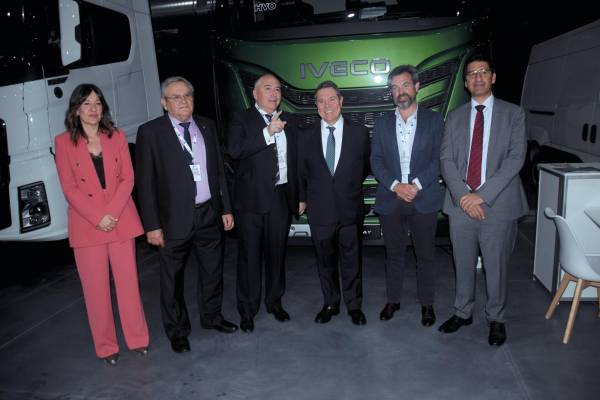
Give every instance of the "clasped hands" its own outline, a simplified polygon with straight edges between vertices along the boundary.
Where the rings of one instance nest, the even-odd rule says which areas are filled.
[[[474,193],[470,193],[460,198],[460,206],[466,214],[470,217],[474,219],[481,220],[485,219],[485,213],[481,205],[485,202],[478,194]]]
[[[402,183],[398,183],[394,186],[393,190],[396,194],[398,198],[408,203],[411,203],[417,195],[419,191],[418,185],[414,184]]]
[[[269,135],[273,136],[273,135],[282,131],[287,123],[286,121],[283,121],[279,119],[279,117],[282,112],[283,111],[279,111],[274,113],[273,114],[270,123],[267,128]]]
[[[106,214],[101,220],[98,224],[96,228],[101,231],[108,232],[112,231],[116,226],[118,221],[118,219],[114,217],[109,214]]]

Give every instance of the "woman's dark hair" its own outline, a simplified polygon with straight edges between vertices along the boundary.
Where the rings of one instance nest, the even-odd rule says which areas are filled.
[[[85,101],[89,95],[93,92],[98,96],[102,106],[102,115],[99,124],[99,134],[107,134],[110,139],[115,129],[114,124],[110,115],[109,107],[100,88],[93,84],[79,84],[73,91],[69,101],[69,106],[65,118],[65,127],[70,133],[70,139],[76,146],[80,137],[87,140],[87,136],[84,131],[79,117],[77,113],[80,107]]]

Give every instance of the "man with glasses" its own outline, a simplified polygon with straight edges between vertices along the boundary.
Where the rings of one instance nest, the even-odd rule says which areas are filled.
[[[439,185],[439,154],[444,122],[440,114],[417,105],[416,99],[420,84],[417,69],[410,65],[400,65],[389,73],[388,82],[396,107],[395,112],[386,114],[375,121],[371,155],[371,168],[379,183],[376,194],[375,211],[381,220],[386,251],[386,274],[387,302],[380,314],[380,320],[390,320],[400,307],[407,246],[412,240],[417,260],[417,293],[421,309],[421,325],[428,327],[435,323],[434,303],[435,285],[435,239],[437,224],[437,215],[443,200]]]
[[[224,166],[215,126],[212,120],[193,114],[193,86],[184,77],[168,77],[161,85],[162,94],[161,103],[167,114],[140,126],[137,134],[136,157],[136,186],[141,215],[148,243],[158,247],[160,263],[161,314],[164,327],[173,351],[179,353],[190,351],[188,336],[192,330],[184,298],[184,285],[185,267],[191,253],[199,269],[197,293],[202,327],[226,333],[237,331],[236,325],[224,319],[221,313],[223,286],[223,230],[232,230],[234,223],[224,171]]]
[[[514,245],[517,229],[517,219],[528,212],[528,206],[519,175],[526,153],[525,117],[523,109],[493,96],[491,87],[497,79],[491,60],[486,54],[478,53],[469,57],[465,65],[465,86],[472,96],[470,102],[456,109],[448,115],[441,150],[441,169],[447,188],[443,211],[449,215],[450,234],[456,271],[456,293],[454,305],[454,315],[440,326],[439,330],[444,333],[451,333],[466,325],[471,325],[475,298],[476,265],[478,256],[481,251],[485,275],[487,298],[484,311],[490,327],[488,341],[491,346],[500,346],[507,340],[504,320],[507,292],[507,267]]]

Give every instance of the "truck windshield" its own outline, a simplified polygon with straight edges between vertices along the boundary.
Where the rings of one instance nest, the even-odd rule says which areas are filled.
[[[36,80],[56,74],[56,69],[61,66],[59,40],[60,36],[58,14],[57,1],[21,1],[6,1],[0,2],[0,23],[4,36],[0,43],[0,86],[4,86]]]
[[[480,3],[466,0],[440,2],[432,1],[407,2],[392,0],[381,1],[335,0],[328,1],[306,0],[240,1],[232,8],[227,0],[221,0],[223,6],[215,9],[219,30],[223,33],[234,36],[259,39],[269,31],[276,29],[281,39],[286,39],[284,31],[282,36],[282,29],[290,28],[290,34],[295,31],[292,38],[323,36],[332,36],[351,33],[355,34],[391,31],[411,31],[440,28],[456,24],[484,13],[484,7]],[[330,24],[335,24],[336,28],[332,32]],[[229,27],[228,33],[223,31],[223,27]]]

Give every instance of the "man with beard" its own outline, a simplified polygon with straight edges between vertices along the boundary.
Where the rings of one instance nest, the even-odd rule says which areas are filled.
[[[418,299],[421,305],[421,324],[428,327],[435,323],[434,303],[435,281],[435,237],[437,225],[437,215],[442,205],[442,194],[438,184],[440,147],[443,131],[443,119],[439,114],[417,105],[416,98],[419,87],[419,77],[416,68],[410,65],[402,65],[393,69],[388,77],[388,83],[397,108],[394,113],[388,113],[375,121],[370,161],[373,173],[379,183],[376,194],[375,211],[380,217],[384,236],[386,252],[386,271],[387,303],[380,314],[380,320],[389,320],[400,307],[404,269],[406,262],[406,249],[411,239],[415,250],[417,261],[417,279]]]
[[[517,220],[528,212],[528,204],[519,174],[525,158],[526,148],[525,114],[522,108],[497,98],[492,94],[492,87],[496,80],[496,74],[488,53],[475,53],[466,60],[464,76],[465,86],[471,95],[471,101],[453,110],[448,116],[441,149],[441,171],[448,188],[442,210],[448,215],[456,275],[456,292],[454,306],[454,315],[439,327],[439,332],[453,333],[463,326],[471,325],[475,298],[475,267],[479,253],[481,252],[485,274],[487,300],[485,306],[485,312],[489,325],[488,343],[492,346],[501,346],[506,340],[504,317],[507,295],[507,268],[517,235]]]

